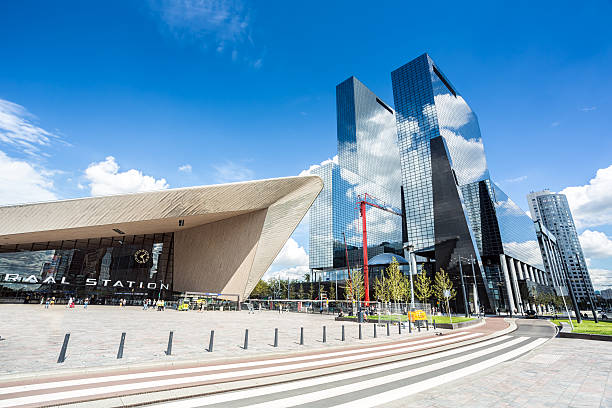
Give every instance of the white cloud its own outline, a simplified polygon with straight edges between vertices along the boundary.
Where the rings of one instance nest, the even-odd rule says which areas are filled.
[[[38,155],[41,147],[47,146],[51,144],[52,140],[60,140],[58,136],[40,127],[33,123],[34,117],[23,106],[1,99],[0,100],[0,141],[9,145],[29,155]]]
[[[581,111],[586,112],[595,110],[598,108],[595,106],[592,106],[588,107],[584,107],[580,109]]]
[[[299,173],[299,176],[311,175],[314,170],[327,164],[332,163],[338,164],[338,155],[335,155],[332,159],[327,159],[318,164],[311,165],[308,169],[304,170]]]
[[[49,201],[57,199],[53,186],[53,182],[51,178],[51,173],[35,166],[27,162],[9,157],[2,151],[0,151],[0,205],[5,205],[29,202]]]
[[[89,186],[91,190],[91,194],[95,196],[159,190],[165,189],[169,187],[165,179],[156,179],[153,177],[145,175],[140,171],[135,169],[131,169],[123,172],[119,172],[119,166],[116,162],[114,157],[108,156],[103,162],[91,163],[85,171],[85,177],[89,182]]]
[[[182,172],[189,173],[193,172],[192,171],[192,166],[190,164],[186,164],[178,167],[178,170]]]
[[[605,269],[599,268],[589,268],[588,271],[593,285],[596,290],[605,289],[612,287],[612,270]]]
[[[524,176],[521,176],[504,180],[504,182],[509,183],[515,183],[523,181],[527,179],[528,178],[526,175],[522,175]]]
[[[290,237],[283,247],[270,267],[263,278],[268,279],[272,278],[293,279],[302,279],[305,273],[309,273],[309,259],[305,249],[298,244],[296,240]]]
[[[586,257],[593,258],[612,258],[612,241],[605,233],[598,231],[594,231],[586,229],[579,237],[582,248]]]
[[[215,170],[215,180],[220,183],[232,182],[245,181],[253,179],[255,173],[250,169],[237,163],[231,161],[227,161],[222,164],[212,165]]]
[[[612,224],[612,164],[609,167],[597,170],[595,178],[591,179],[588,184],[580,186],[567,187],[559,193],[566,194],[577,228],[582,228]]]
[[[151,9],[158,14],[161,20],[170,33],[179,41],[190,41],[207,48],[214,48],[218,53],[222,53],[234,44],[249,43],[252,47],[252,39],[250,33],[250,15],[249,11],[240,0],[150,0]],[[234,48],[231,54],[233,60],[237,58],[237,52]]]
[[[274,271],[270,270],[263,276],[263,280],[267,280],[275,278],[286,280],[286,279],[303,281],[305,273],[309,275],[310,271],[307,264],[306,266],[301,266],[286,268],[279,270]]]

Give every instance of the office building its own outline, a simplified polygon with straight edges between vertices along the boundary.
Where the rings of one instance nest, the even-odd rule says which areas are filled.
[[[556,238],[561,256],[575,294],[579,301],[588,301],[590,295],[594,299],[594,291],[571,212],[566,195],[553,193],[547,190],[537,192],[531,192],[527,197],[532,218],[536,221],[540,221]]]
[[[427,54],[424,54],[392,72],[392,78],[407,224],[408,241],[414,245],[416,254],[435,265],[434,270],[445,269],[460,286],[460,264],[474,262],[479,301],[489,310],[507,310],[522,312],[530,293],[551,291],[539,249],[532,221],[491,179],[486,162],[482,137],[476,115],[456,88]],[[472,274],[464,274],[464,280],[473,283]],[[458,299],[457,309],[464,310],[462,299]]]
[[[327,280],[346,278],[347,258],[351,268],[359,268],[363,265],[362,226],[357,202],[366,192],[379,204],[393,208],[398,214],[401,210],[401,189],[399,155],[393,110],[355,77],[351,77],[336,86],[338,163],[328,162],[312,172],[321,177],[324,183],[323,190],[313,204],[310,214],[310,269],[320,278]],[[369,207],[366,214],[368,237],[368,258],[383,253],[402,254],[401,216]]]

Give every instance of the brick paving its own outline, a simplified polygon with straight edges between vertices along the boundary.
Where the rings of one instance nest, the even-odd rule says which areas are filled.
[[[349,322],[336,322],[333,315],[282,313],[270,311],[243,312],[213,311],[205,312],[168,310],[161,312],[151,309],[144,311],[139,307],[91,306],[85,311],[81,305],[72,310],[58,304],[46,310],[40,305],[20,305],[2,304],[0,308],[0,335],[7,340],[0,341],[0,377],[20,373],[27,374],[62,369],[99,368],[123,365],[166,363],[184,361],[208,361],[231,358],[246,358],[273,353],[287,354],[296,351],[322,349],[344,345],[357,344],[358,331],[357,324]],[[385,327],[378,327],[378,339],[374,339],[372,324],[363,324],[363,344],[398,340],[397,327],[392,327],[391,337],[387,339]],[[66,360],[63,364],[56,364],[64,336],[67,331],[71,333]],[[123,359],[115,359],[122,331],[127,332]],[[165,355],[168,339],[168,332],[174,330],[172,356]],[[214,353],[205,352],[209,342],[210,330],[215,330]],[[274,328],[279,328],[279,348],[273,348]],[[249,329],[248,351],[242,348],[245,329]],[[304,326],[305,346],[299,346],[299,328]],[[341,327],[344,323],[346,330],[346,342],[340,342]],[[322,328],[325,324],[327,328],[327,343],[322,343]],[[401,338],[409,337],[408,332],[404,330]]]
[[[501,364],[477,374],[415,395],[409,399],[393,403],[388,407],[419,408],[425,407],[440,408],[448,408],[460,406],[477,408],[504,407],[523,407],[527,408],[560,407],[590,408],[597,407],[612,407],[612,342],[555,338],[529,353],[515,360]]]

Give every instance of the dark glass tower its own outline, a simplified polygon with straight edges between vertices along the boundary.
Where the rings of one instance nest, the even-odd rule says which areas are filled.
[[[475,260],[475,271],[480,303],[490,310],[505,309],[519,312],[523,301],[520,293],[526,294],[527,288],[520,288],[519,282],[531,269],[535,273],[543,268],[532,220],[490,179],[477,117],[468,104],[427,54],[422,55],[391,73],[392,78],[406,216],[407,239],[421,259],[435,262],[435,270],[445,269],[460,288],[459,265],[461,259],[466,283],[474,283],[469,260]],[[457,310],[464,310],[461,290],[458,289]],[[545,284],[544,279],[536,284]]]

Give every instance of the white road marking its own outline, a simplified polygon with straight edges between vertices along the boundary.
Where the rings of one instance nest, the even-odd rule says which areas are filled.
[[[241,408],[268,408],[272,406],[275,408],[285,408],[321,400],[340,395],[361,391],[365,389],[384,385],[391,382],[407,379],[414,376],[423,374],[445,368],[452,365],[468,361],[510,347],[527,339],[529,337],[518,337],[500,345],[491,347],[484,350],[472,353],[445,361],[410,370],[353,383],[337,387],[294,396],[286,398],[245,406]],[[359,404],[353,404],[352,407],[363,407]]]
[[[379,351],[402,346],[396,343],[362,348],[302,356],[238,363],[234,363],[179,369],[162,370],[156,371],[98,377],[85,378],[69,380],[45,382],[27,385],[0,388],[0,395],[12,393],[24,392],[84,385],[149,378],[174,375],[183,375],[211,371],[254,367],[272,364],[280,364],[339,356],[357,353],[367,353],[371,351]],[[407,346],[416,345],[426,343],[434,344],[439,339],[427,339],[406,342]],[[470,332],[459,332],[443,336],[445,339],[466,336]]]
[[[402,361],[335,374],[321,376],[314,378],[300,380],[279,384],[248,389],[241,391],[229,392],[179,401],[151,405],[150,408],[192,408],[238,400],[294,390],[297,389],[349,379],[410,366],[433,360],[450,356],[478,348],[487,347],[496,343],[509,339],[511,336],[502,336],[496,338],[446,351]]]
[[[547,338],[538,338],[526,345],[485,361],[445,374],[416,383],[412,384],[389,391],[372,395],[368,397],[337,405],[332,408],[373,407],[383,405],[405,397],[455,380],[470,375],[521,355],[537,347],[547,341]]]
[[[303,363],[269,367],[231,372],[216,373],[187,377],[140,382],[114,385],[42,394],[0,400],[0,408],[20,405],[31,404],[75,398],[80,398],[104,394],[108,394],[152,388],[174,386],[213,380],[224,380],[246,376],[269,374],[280,371],[310,368],[323,365],[345,363],[362,359],[364,354]],[[414,346],[413,345],[386,351],[371,352],[366,355],[371,358],[385,356],[401,352],[407,352],[422,348],[422,346]],[[435,347],[454,342],[455,338],[436,341],[432,341],[429,346]],[[461,337],[462,340],[480,336],[482,333],[470,333]]]

